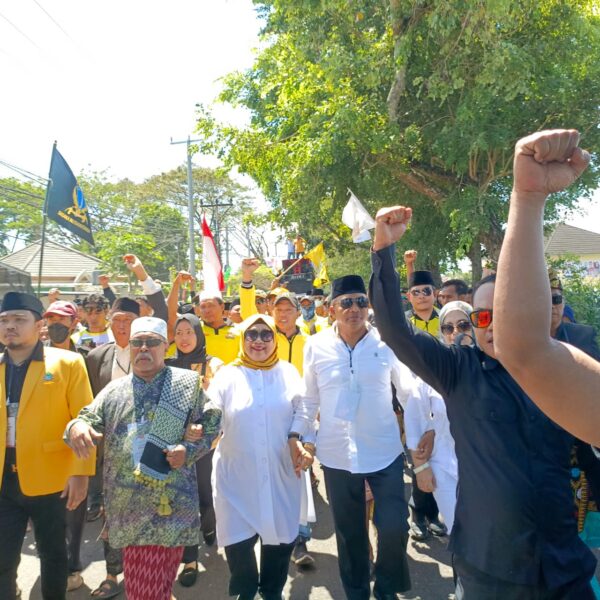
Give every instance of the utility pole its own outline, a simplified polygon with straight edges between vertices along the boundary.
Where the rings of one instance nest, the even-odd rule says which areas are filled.
[[[175,141],[171,138],[171,145],[180,144],[186,144],[187,150],[187,169],[188,213],[188,226],[189,248],[189,272],[194,278],[196,277],[195,254],[194,225],[194,218],[195,216],[193,198],[193,186],[192,163],[192,158],[190,150],[191,143],[193,142],[202,141],[197,139],[193,140],[192,141],[188,135],[187,140],[181,141]]]

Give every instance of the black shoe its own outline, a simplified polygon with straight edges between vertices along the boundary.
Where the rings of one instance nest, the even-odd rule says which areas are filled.
[[[206,545],[209,546],[213,546],[216,540],[216,531],[210,531],[212,532],[205,533],[203,534],[203,538]]]
[[[250,595],[246,594],[241,594],[236,597],[236,600],[255,600],[255,594]]]
[[[427,527],[430,532],[435,536],[440,537],[446,536],[448,532],[446,526],[440,521],[436,517],[436,519],[429,520]]]
[[[198,569],[196,564],[196,567],[190,567],[184,568],[178,577],[179,583],[184,587],[190,587],[194,585],[197,579],[198,573]]]
[[[422,521],[412,521],[410,524],[410,535],[412,539],[419,541],[423,541],[429,537],[429,531],[426,522]]]
[[[87,509],[87,513],[86,518],[87,522],[92,522],[98,519],[103,515],[104,511],[103,506],[99,505],[97,506],[91,506]]]
[[[314,565],[314,559],[308,552],[307,548],[306,543],[303,539],[299,537],[296,542],[291,556],[291,560],[298,566],[306,567]]]
[[[399,600],[399,596],[395,593],[385,593],[381,592],[375,587],[373,591],[374,598],[377,600]]]

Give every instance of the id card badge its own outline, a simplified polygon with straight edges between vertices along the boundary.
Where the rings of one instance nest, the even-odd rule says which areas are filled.
[[[351,422],[355,420],[361,396],[360,389],[353,373],[350,379],[349,388],[341,393],[338,399],[334,413],[335,417],[342,420]]]
[[[128,436],[132,438],[132,457],[133,467],[135,468],[140,462],[146,442],[146,436],[141,426],[145,423],[144,422],[138,423],[128,423]]]
[[[7,405],[7,412],[8,418],[7,423],[7,427],[6,446],[10,448],[14,448],[16,444],[16,421],[18,409],[18,404],[12,403]]]

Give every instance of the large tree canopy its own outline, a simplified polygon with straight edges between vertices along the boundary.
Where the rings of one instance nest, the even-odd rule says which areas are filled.
[[[425,266],[433,266],[469,254],[477,277],[482,254],[497,259],[506,215],[514,143],[523,135],[542,128],[573,127],[582,130],[584,147],[598,150],[598,99],[600,95],[600,22],[593,0],[388,0],[271,0],[254,2],[264,22],[261,48],[251,70],[228,75],[219,101],[249,109],[250,125],[240,128],[217,123],[207,109],[199,110],[198,131],[203,137],[202,151],[218,152],[227,164],[253,176],[272,206],[271,218],[286,228],[298,223],[304,236],[335,241],[337,252],[343,252],[349,238],[339,219],[349,186],[373,212],[383,204],[407,202],[415,208],[414,224],[405,244],[416,245]],[[569,206],[597,185],[598,169],[592,169],[568,192],[556,197],[549,207],[548,220],[556,219],[560,208]]]

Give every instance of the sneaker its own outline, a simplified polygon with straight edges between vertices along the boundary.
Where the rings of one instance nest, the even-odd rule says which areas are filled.
[[[437,537],[442,537],[447,535],[447,528],[438,518],[429,520],[427,527],[432,534]]]
[[[299,538],[296,543],[293,550],[291,557],[292,561],[298,566],[310,566],[314,565],[314,558],[309,554],[307,549],[306,542],[301,538]]]
[[[67,593],[78,589],[82,586],[84,582],[83,578],[79,572],[75,572],[68,575],[67,584]]]
[[[410,537],[415,540],[419,541],[423,541],[429,537],[429,531],[425,522],[415,520],[410,523]]]

